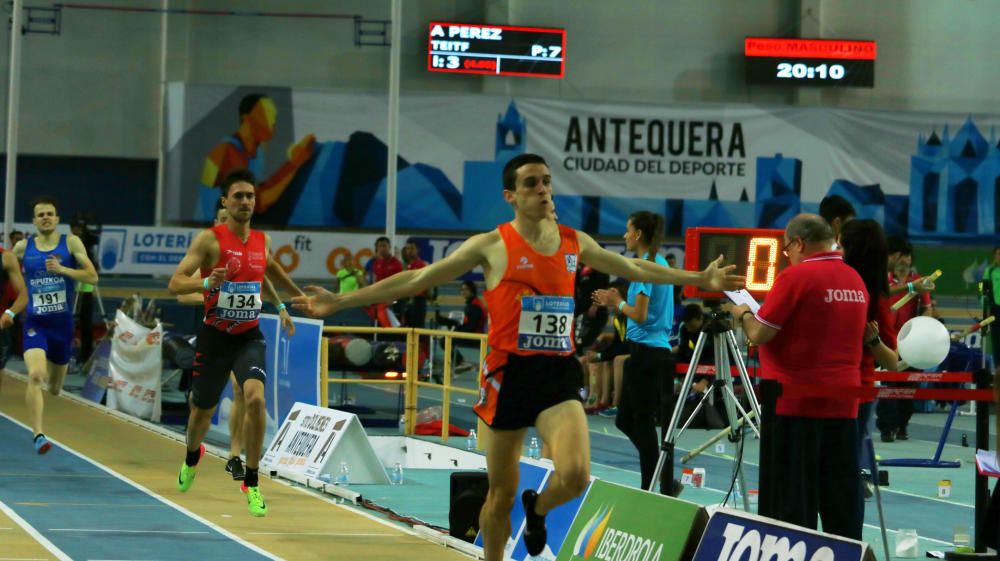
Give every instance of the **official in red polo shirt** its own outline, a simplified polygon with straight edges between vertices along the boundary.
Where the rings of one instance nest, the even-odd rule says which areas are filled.
[[[392,255],[391,242],[388,237],[382,236],[376,239],[375,248],[375,255],[367,262],[366,267],[368,274],[368,284],[373,284],[403,271],[403,265],[399,259]],[[377,323],[381,327],[399,327],[400,323],[396,314],[388,307],[391,303],[381,303],[366,307],[366,311]]]
[[[744,304],[733,309],[734,321],[744,329],[749,339],[759,346],[763,376],[787,385],[798,383],[840,386],[861,386],[862,346],[866,323],[868,292],[859,274],[844,262],[841,254],[832,250],[834,239],[830,226],[818,215],[800,214],[790,221],[784,235],[785,249],[791,266],[779,274],[761,309],[754,315]],[[823,531],[859,540],[862,533],[861,485],[857,454],[857,399],[839,398],[779,398],[771,430],[761,435],[771,440],[768,454],[761,453],[761,478],[768,474],[769,484],[762,483],[761,490],[769,489],[773,496],[761,496],[760,514],[816,530],[818,517],[822,518]]]
[[[392,255],[391,243],[388,237],[382,236],[376,239],[375,248],[375,256],[369,261],[371,277],[371,283],[377,282],[403,271],[403,264],[399,259]]]

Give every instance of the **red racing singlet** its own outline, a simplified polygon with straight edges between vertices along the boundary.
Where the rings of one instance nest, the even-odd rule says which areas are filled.
[[[561,242],[557,251],[551,256],[542,255],[534,251],[509,222],[497,227],[507,250],[507,265],[500,283],[484,293],[489,318],[488,339],[490,351],[486,359],[485,375],[495,371],[506,362],[508,354],[529,355],[541,354],[566,356],[573,353],[573,330],[575,279],[578,266],[579,243],[574,229],[559,224]]]
[[[220,331],[236,334],[245,332],[257,326],[261,309],[261,288],[265,273],[267,259],[265,237],[263,232],[251,230],[246,244],[223,223],[211,228],[218,241],[220,250],[219,261],[211,268],[203,268],[201,272],[203,279],[211,274],[212,268],[226,268],[225,281],[218,287],[204,293],[205,311],[204,323]]]

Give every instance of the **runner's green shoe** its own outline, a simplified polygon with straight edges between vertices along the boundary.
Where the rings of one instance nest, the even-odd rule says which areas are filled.
[[[247,487],[247,493],[248,509],[251,515],[257,517],[262,517],[266,515],[268,510],[261,494],[258,486]]]
[[[192,484],[196,474],[197,465],[193,466],[188,466],[184,461],[180,470],[177,480],[177,488],[180,492],[184,492],[188,491]],[[204,455],[205,451],[205,447],[202,443],[199,453],[199,461]]]

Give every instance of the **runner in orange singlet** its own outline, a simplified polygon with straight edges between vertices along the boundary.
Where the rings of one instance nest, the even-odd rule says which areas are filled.
[[[546,542],[545,515],[554,508],[579,496],[589,483],[590,450],[587,422],[578,391],[583,384],[580,364],[573,356],[574,277],[581,262],[601,271],[635,281],[670,284],[695,284],[714,291],[742,287],[745,279],[732,273],[736,266],[720,267],[721,257],[701,272],[672,269],[641,259],[629,259],[600,247],[588,234],[556,224],[549,168],[542,157],[525,153],[510,160],[503,170],[503,198],[514,209],[514,220],[490,232],[471,237],[453,254],[424,268],[402,272],[370,286],[345,294],[334,294],[317,286],[305,288],[311,296],[293,298],[293,306],[313,316],[326,316],[345,308],[361,306],[413,296],[482,265],[487,289],[490,352],[485,361],[476,413],[488,424],[487,455],[489,490],[480,518],[486,561],[500,561],[510,532],[510,512],[515,502],[519,473],[519,461],[527,428],[533,425],[549,448],[555,470],[546,489],[541,495],[529,490],[522,495],[527,517],[525,540],[530,555],[541,554]]]

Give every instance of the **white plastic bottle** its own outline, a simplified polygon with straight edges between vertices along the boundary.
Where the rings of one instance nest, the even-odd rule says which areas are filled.
[[[335,482],[338,485],[343,486],[347,486],[350,484],[349,467],[346,461],[340,462]]]
[[[532,437],[529,442],[528,448],[528,452],[527,456],[532,459],[540,459],[541,455],[541,447],[539,441],[537,437]]]

